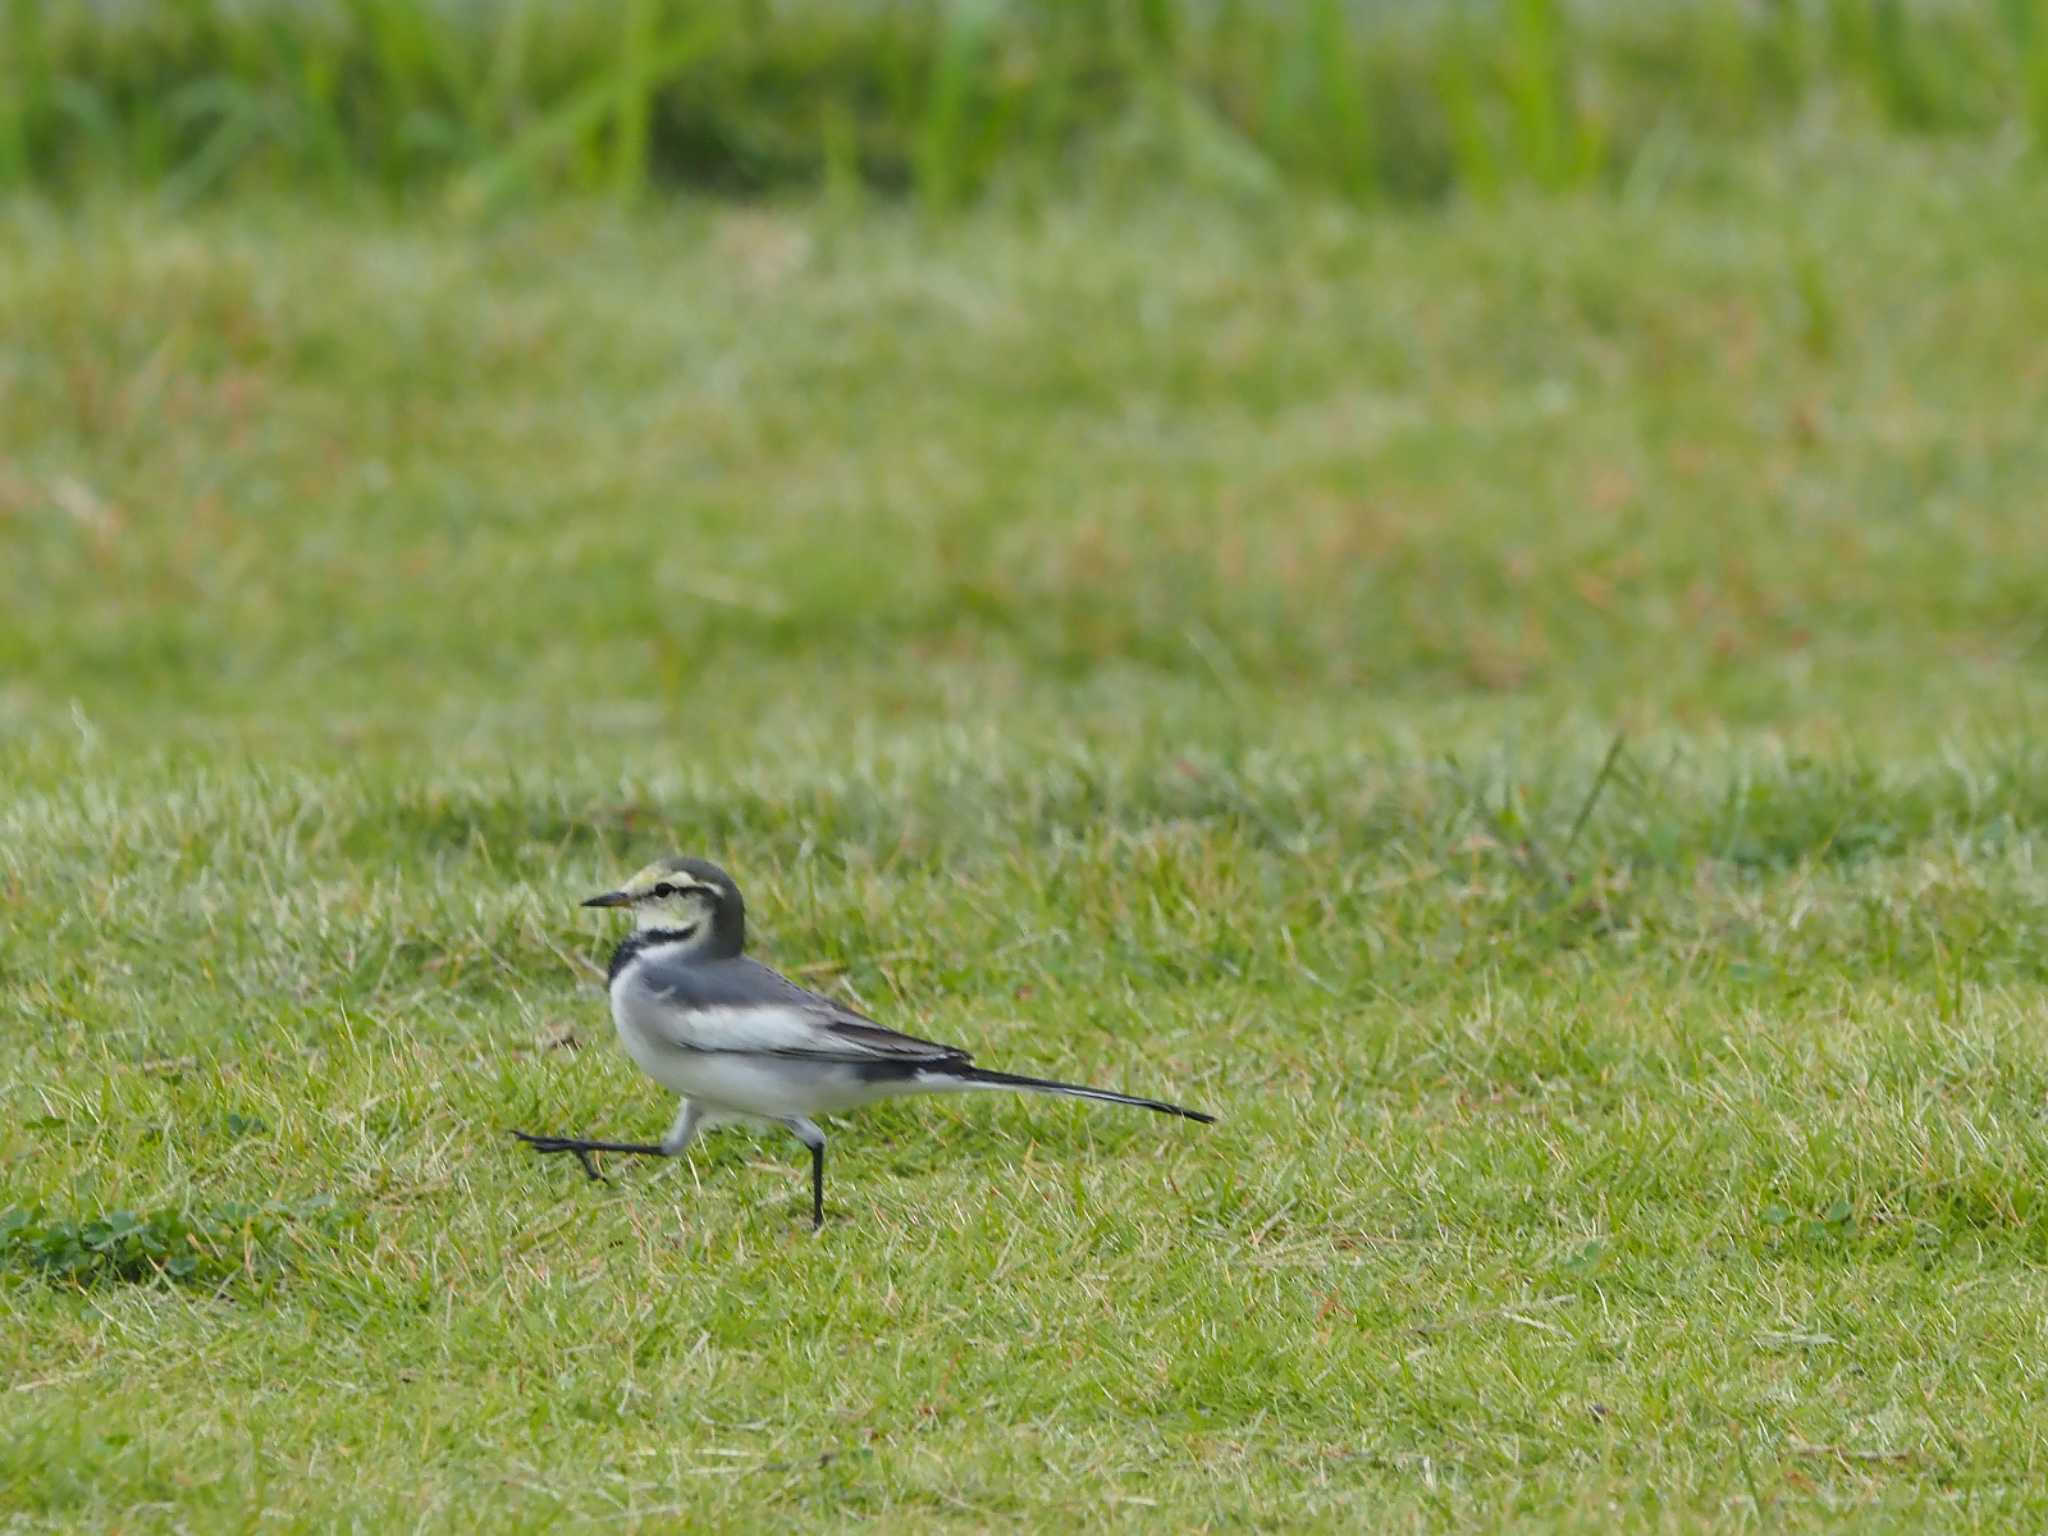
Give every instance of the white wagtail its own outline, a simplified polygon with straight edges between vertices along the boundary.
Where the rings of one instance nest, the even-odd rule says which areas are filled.
[[[810,1117],[906,1094],[991,1089],[1051,1094],[1135,1106],[1211,1124],[1215,1116],[1160,1101],[976,1067],[966,1050],[898,1033],[843,1005],[799,986],[744,954],[745,908],[739,888],[723,870],[705,860],[677,857],[648,866],[616,890],[588,899],[582,906],[632,908],[637,926],[612,952],[607,981],[613,1018],[626,1050],[647,1075],[684,1097],[679,1112],[660,1144],[627,1143],[513,1132],[540,1153],[574,1153],[591,1179],[600,1177],[588,1154],[599,1151],[677,1157],[700,1128],[735,1120],[779,1122],[811,1150],[814,1228],[822,1225],[825,1136]]]

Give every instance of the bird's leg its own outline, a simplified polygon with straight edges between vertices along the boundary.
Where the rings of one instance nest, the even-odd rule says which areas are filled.
[[[542,1154],[568,1152],[574,1154],[591,1180],[601,1182],[605,1181],[588,1154],[598,1151],[662,1156],[666,1155],[664,1147],[658,1144],[624,1143],[535,1134],[514,1130],[512,1134]]]
[[[813,1202],[813,1231],[821,1230],[823,1222],[824,1158],[826,1139],[822,1131],[812,1122],[801,1117],[793,1117],[782,1122],[811,1150]]]
[[[703,1115],[702,1107],[693,1100],[683,1099],[672,1125],[661,1144],[662,1154],[672,1157],[681,1155],[694,1139]]]
[[[577,1157],[587,1175],[594,1181],[606,1182],[590,1158],[590,1152],[604,1151],[668,1157],[680,1155],[693,1139],[702,1115],[701,1108],[692,1101],[684,1100],[667,1134],[660,1144],[618,1143],[534,1134],[515,1130],[512,1134],[542,1154],[569,1152]]]

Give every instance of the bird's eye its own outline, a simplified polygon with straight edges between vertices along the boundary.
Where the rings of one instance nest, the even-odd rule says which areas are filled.
[[[669,883],[664,882],[656,885],[651,894],[658,899],[665,899],[676,894],[676,887]]]

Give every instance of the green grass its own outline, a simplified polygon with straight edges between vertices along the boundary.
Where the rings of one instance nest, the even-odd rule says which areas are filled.
[[[600,7],[555,0],[188,0],[150,5],[9,0],[0,34],[0,185],[71,191],[118,182],[181,205],[239,185],[317,189],[342,199],[447,197],[464,210],[566,189],[633,200],[650,188],[907,192],[940,213],[987,195],[1028,203],[1099,177],[1251,193],[1302,185],[1363,205],[1622,183],[1687,144],[1774,133],[1810,117],[1847,117],[1911,136],[2036,146],[2048,114],[2048,0],[1270,0],[1080,0],[1006,6],[983,0],[638,0]]]
[[[0,219],[0,1207],[0,1509],[14,1530],[898,1527],[2008,1529],[2040,1524],[2048,1219],[2045,679],[2048,286],[2032,175],[2003,147],[1830,133],[1823,123],[1770,149],[1679,152],[1613,197],[1504,198],[1421,216],[1116,197],[929,221],[842,206],[541,211],[486,225],[245,200],[199,213],[15,202]],[[766,957],[994,1064],[1162,1094],[1221,1112],[1213,1129],[1049,1101],[922,1102],[835,1120],[826,1231],[809,1234],[803,1155],[786,1136],[720,1131],[679,1165],[616,1167],[609,1188],[524,1154],[507,1127],[651,1135],[671,1107],[618,1053],[590,974],[611,929],[573,901],[672,847],[718,856],[745,883]]]

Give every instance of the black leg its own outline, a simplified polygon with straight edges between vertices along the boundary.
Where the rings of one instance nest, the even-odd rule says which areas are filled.
[[[813,1231],[821,1230],[823,1223],[823,1196],[825,1135],[813,1122],[801,1117],[792,1117],[783,1122],[812,1152]]]
[[[622,1143],[535,1134],[514,1130],[513,1135],[542,1154],[569,1152],[575,1155],[589,1178],[594,1181],[606,1182],[590,1158],[589,1153],[599,1151],[661,1156],[667,1155],[663,1147],[657,1144]]]

